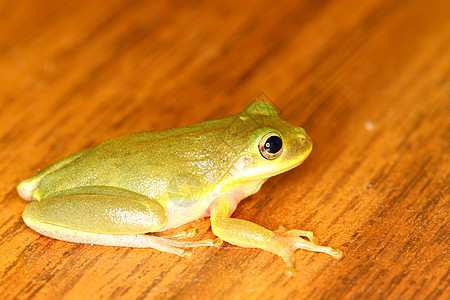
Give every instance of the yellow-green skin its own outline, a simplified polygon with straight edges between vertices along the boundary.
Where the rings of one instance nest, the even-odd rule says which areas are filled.
[[[80,243],[116,246],[147,247],[184,256],[190,253],[180,248],[212,245],[217,246],[221,241],[208,241],[188,242],[147,234],[179,226],[210,215],[212,230],[220,239],[239,246],[260,248],[281,256],[286,262],[288,275],[292,273],[294,265],[294,251],[299,248],[327,253],[339,259],[341,251],[318,245],[311,232],[295,230],[287,231],[282,227],[277,231],[271,231],[248,221],[230,218],[240,200],[258,191],[266,179],[300,165],[312,150],[312,143],[303,129],[283,121],[269,104],[255,101],[240,114],[175,129],[130,134],[109,140],[97,146],[72,155],[57,162],[32,177],[21,182],[17,187],[19,195],[26,200],[35,200],[24,208],[23,217],[26,224],[38,232],[57,239]],[[276,133],[281,137],[283,145],[279,156],[274,159],[267,159],[261,154],[259,144],[262,137],[269,133]],[[299,236],[308,237],[308,241]]]

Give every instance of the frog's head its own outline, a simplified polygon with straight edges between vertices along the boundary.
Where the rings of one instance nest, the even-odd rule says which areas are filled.
[[[303,128],[295,126],[281,119],[275,109],[266,102],[254,102],[247,107],[244,111],[237,115],[233,116],[240,123],[234,137],[236,155],[230,170],[230,174],[233,182],[240,181],[250,181],[264,179],[287,171],[299,165],[305,160],[312,150],[312,144],[311,140]],[[233,129],[229,132],[233,133]]]

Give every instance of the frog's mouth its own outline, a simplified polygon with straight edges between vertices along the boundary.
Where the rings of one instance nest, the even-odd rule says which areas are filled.
[[[307,156],[302,159],[294,164],[290,165],[287,166],[281,169],[277,170],[274,174],[270,175],[270,177],[275,176],[288,171],[295,168],[300,165],[305,161],[308,156]]]
[[[259,176],[252,177],[252,180],[256,180],[267,179],[274,176],[281,174],[295,168],[300,165],[305,161],[308,156],[305,156],[304,158],[297,162],[293,164],[287,165],[285,167],[278,169],[274,170],[273,173],[270,173],[262,174]]]

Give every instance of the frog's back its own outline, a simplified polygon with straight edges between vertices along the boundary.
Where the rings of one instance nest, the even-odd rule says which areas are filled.
[[[192,198],[206,194],[212,190],[216,184],[229,169],[232,163],[234,156],[231,150],[224,146],[222,134],[228,123],[225,119],[210,121],[190,126],[167,130],[137,133],[130,134],[109,140],[89,150],[73,162],[43,178],[36,192],[41,199],[53,193],[81,186],[114,186],[135,192],[149,197],[163,203],[174,197],[184,198],[186,193]]]

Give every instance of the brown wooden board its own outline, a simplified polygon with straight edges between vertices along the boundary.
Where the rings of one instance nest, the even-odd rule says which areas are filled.
[[[115,299],[450,299],[449,187],[450,183],[450,0],[288,1],[19,1],[3,0],[0,5],[0,294],[2,299]],[[279,257],[256,249],[243,249],[225,243],[224,248],[196,248],[190,260],[152,250],[82,245],[50,239],[31,230],[22,222],[21,213],[26,203],[16,194],[16,184],[58,159],[111,138],[131,132],[177,127],[239,113],[261,91],[265,91],[280,110],[282,118],[306,129],[315,144],[312,154],[300,167],[269,180],[258,193],[241,202],[234,216],[274,229],[280,226],[311,230],[324,244],[344,250],[344,258],[335,260],[326,255],[302,251],[296,253],[296,275],[292,278],[283,275],[283,262]],[[212,238],[208,220],[202,220],[179,229],[197,228],[196,239]]]

